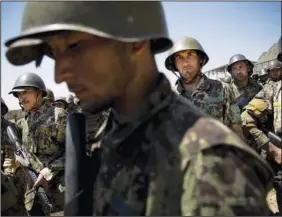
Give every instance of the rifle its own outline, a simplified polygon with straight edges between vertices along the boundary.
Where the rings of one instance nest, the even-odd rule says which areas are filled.
[[[242,112],[245,106],[247,106],[249,102],[246,92],[244,92],[244,93],[240,95],[240,96],[235,99],[235,103],[237,104],[241,111]]]
[[[93,184],[98,173],[99,168],[100,164],[100,148],[94,151],[91,158],[86,155],[86,123],[84,114],[80,113],[70,113],[68,116],[66,132],[66,154],[65,177],[66,190],[65,195],[65,204],[64,215],[69,216],[93,216]]]
[[[276,146],[281,149],[282,147],[282,139],[274,133],[270,131],[267,132],[267,137],[269,138],[271,143],[272,143]]]
[[[8,126],[7,129],[7,134],[9,138],[9,139],[16,147],[16,149],[15,154],[20,157],[23,161],[24,162],[20,162],[24,168],[26,172],[28,177],[30,178],[31,184],[32,186],[36,182],[37,178],[38,177],[36,172],[35,172],[31,166],[25,151],[23,149],[18,137],[17,137],[15,132],[13,128],[10,126]],[[45,215],[49,215],[51,211],[52,207],[51,203],[50,203],[45,191],[43,187],[39,186],[38,190],[37,188],[37,193],[40,192],[38,195],[41,206],[40,208],[43,213],[45,213]]]

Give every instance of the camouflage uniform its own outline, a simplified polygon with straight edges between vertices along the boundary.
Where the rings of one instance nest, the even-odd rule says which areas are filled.
[[[66,111],[60,108],[51,107],[43,104],[38,110],[30,112],[28,114],[23,122],[23,128],[22,132],[23,136],[23,145],[26,151],[32,167],[37,173],[41,173],[48,182],[49,187],[47,193],[53,206],[52,212],[57,212],[63,210],[64,200],[64,173],[64,156],[66,125],[66,119],[67,115]],[[31,196],[26,197],[26,206],[27,210],[31,209],[34,201],[32,197],[36,196],[32,194],[28,194]],[[33,186],[29,186],[30,189]]]
[[[26,216],[26,213],[24,209],[23,205],[19,205],[18,201],[19,195],[20,195],[11,178],[6,175],[1,171],[1,215],[4,216]]]
[[[252,138],[255,142],[255,149],[263,154],[266,152],[260,149],[264,146],[269,142],[269,139],[262,130],[268,130],[273,131],[280,137],[282,136],[281,129],[281,81],[276,82],[270,81],[264,87],[245,108],[242,114],[243,127]],[[274,181],[274,187],[276,191],[276,196],[278,203],[280,213],[282,210],[282,178],[281,165],[278,165],[270,159],[270,164],[271,164],[276,174]],[[263,129],[259,126],[263,125],[268,129]]]
[[[99,131],[97,139],[101,138],[100,142],[102,150],[101,165],[94,187],[94,214],[99,215],[210,215],[228,215],[269,214],[264,197],[266,193],[265,189],[272,174],[271,170],[266,162],[227,128],[217,120],[207,117],[187,100],[173,93],[169,82],[163,74],[159,73],[155,90],[149,93],[130,115],[120,116],[111,111],[108,119]],[[163,7],[160,2],[116,2],[112,1],[94,2],[58,2],[26,3],[22,29],[24,36],[14,38],[6,43],[8,50],[6,54],[8,60],[15,65],[23,65],[35,60],[36,66],[40,65],[43,55],[51,55],[44,41],[36,39],[41,39],[42,33],[56,33],[60,30],[81,31],[101,37],[130,43],[150,40],[152,54],[144,55],[153,61],[152,55],[169,49],[173,43],[168,37]],[[72,16],[64,16],[72,11]],[[150,12],[144,16],[145,10]],[[153,21],[154,25],[148,25]],[[58,23],[63,25],[52,25]]]
[[[234,100],[236,99],[243,94],[245,95],[248,102],[252,100],[255,95],[262,89],[262,86],[256,82],[256,81],[251,78],[249,78],[249,81],[247,86],[241,87],[237,86],[233,79],[233,81],[231,81],[230,88],[231,86],[232,95]]]
[[[146,102],[138,107],[131,116],[119,117],[111,113],[107,123],[101,133],[101,145],[103,151],[100,171],[95,185],[94,208],[95,215],[180,215],[184,216],[193,215],[256,215],[268,214],[268,209],[265,201],[266,187],[272,174],[267,164],[226,127],[219,122],[204,115],[188,101],[174,94],[171,90],[169,82],[164,75],[160,74],[160,82],[152,94],[148,97]]]
[[[9,177],[10,180],[15,186],[17,190],[17,204],[18,208],[17,208],[20,212],[19,216],[20,215],[26,215],[24,204],[24,194],[26,182],[24,170],[16,163],[14,153],[16,149],[14,144],[11,144],[6,131],[8,126],[10,126],[14,128],[15,132],[19,133],[18,129],[15,124],[7,120],[2,116],[1,119],[1,172],[3,169],[3,174],[8,177]],[[20,138],[20,135],[17,136]]]
[[[219,120],[229,127],[231,127],[236,124],[241,124],[240,110],[237,104],[231,104],[230,102],[232,101],[230,89],[228,85],[224,84],[219,81],[210,79],[205,75],[201,73],[201,78],[195,90],[191,92],[186,91],[181,83],[182,82],[178,82],[177,87],[177,91],[183,96],[189,100],[195,105],[199,108],[203,109],[206,113]]]

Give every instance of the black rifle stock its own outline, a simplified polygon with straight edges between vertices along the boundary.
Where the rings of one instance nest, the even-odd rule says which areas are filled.
[[[267,132],[268,139],[269,137],[270,142],[277,146],[278,148],[282,148],[282,139],[274,133],[270,131]]]
[[[64,216],[89,216],[93,214],[93,181],[92,177],[93,169],[89,163],[89,158],[86,154],[86,123],[84,114],[80,113],[72,113],[68,115],[66,137],[66,154],[65,177],[66,190],[65,195],[65,203]]]
[[[23,159],[26,163],[26,165],[21,165],[24,167],[27,174],[30,179],[31,183],[33,186],[37,179],[37,174],[31,167],[26,154],[24,150],[23,151],[22,146],[14,130],[11,126],[8,126],[7,129],[7,134],[9,138],[9,139],[16,147],[16,149],[15,154]],[[51,211],[52,206],[49,200],[43,187],[40,186],[36,191],[41,193],[37,194],[39,198],[42,210],[46,215],[49,215]],[[45,212],[47,211],[48,213]]]

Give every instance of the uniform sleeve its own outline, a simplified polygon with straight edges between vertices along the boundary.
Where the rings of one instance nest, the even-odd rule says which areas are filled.
[[[57,153],[54,153],[58,155],[58,157],[51,162],[48,166],[48,167],[43,168],[40,172],[47,181],[49,181],[56,175],[58,171],[62,170],[64,168],[65,154],[66,125],[67,117],[67,113],[65,110],[61,109],[55,111],[55,115],[56,135],[56,139],[57,145],[61,146],[60,147],[60,151]]]
[[[182,216],[219,216],[248,215],[268,215],[268,209],[265,198],[266,196],[266,187],[271,178],[269,171],[262,164],[258,159],[238,149],[221,146],[217,146],[204,151],[199,154],[191,161],[184,174],[183,187],[183,194],[181,202]]]
[[[265,96],[263,92],[261,91],[254,99],[250,101],[250,102],[244,109],[244,110],[241,115],[242,121],[242,127],[244,131],[251,135],[251,136],[256,143],[257,147],[256,147],[258,151],[261,147],[269,142],[268,138],[260,128],[259,130],[258,123],[263,123],[268,118],[267,115],[272,112],[270,104],[271,104],[269,98],[268,100],[262,99],[263,95]]]

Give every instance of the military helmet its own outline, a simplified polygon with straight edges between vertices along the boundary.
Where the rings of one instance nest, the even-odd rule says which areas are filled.
[[[5,115],[6,114],[8,113],[8,108],[3,98],[1,96],[1,114]]]
[[[48,46],[46,45],[45,36],[49,36],[60,31],[77,31],[92,34],[101,37],[126,42],[135,42],[145,40],[151,40],[152,53],[158,53],[166,51],[172,46],[172,42],[169,38],[164,12],[161,2],[157,1],[88,1],[75,2],[27,2],[25,6],[21,31],[20,35],[9,40],[5,44],[8,48],[6,55],[9,62],[14,65],[23,65],[31,62],[35,60],[41,62],[43,55],[46,55],[52,58],[52,55]]]
[[[9,92],[9,94],[14,94],[14,96],[16,96],[15,93],[19,92],[24,91],[25,88],[29,87],[33,87],[43,92],[43,97],[45,97],[47,93],[46,90],[45,84],[41,77],[38,75],[34,73],[25,73],[23,74],[17,78],[17,79],[12,90],[12,91]]]
[[[56,102],[61,101],[67,104],[66,97],[65,97],[59,96],[61,97],[57,97],[55,101]]]
[[[43,98],[46,100],[50,100],[54,101],[55,99],[54,94],[52,90],[48,88],[46,88],[46,96]]]
[[[168,70],[173,71],[178,71],[175,65],[174,60],[173,58],[176,53],[180,51],[190,50],[194,50],[200,53],[204,56],[204,60],[202,64],[204,66],[209,60],[209,58],[202,46],[197,40],[191,37],[183,37],[183,38],[175,42],[172,48],[170,49],[169,54],[165,61],[165,66]]]
[[[253,63],[244,56],[245,55],[240,54],[236,54],[234,55],[230,58],[229,63],[227,69],[228,72],[231,73],[231,68],[234,63],[241,61],[246,61],[250,68],[249,73],[250,76],[253,72],[254,65],[253,64]]]
[[[262,68],[259,74],[259,76],[269,75],[268,74],[268,70],[266,68]]]
[[[270,62],[268,66],[268,69],[269,71],[277,68],[281,68],[282,66],[281,62],[276,59],[275,59],[271,61]]]

